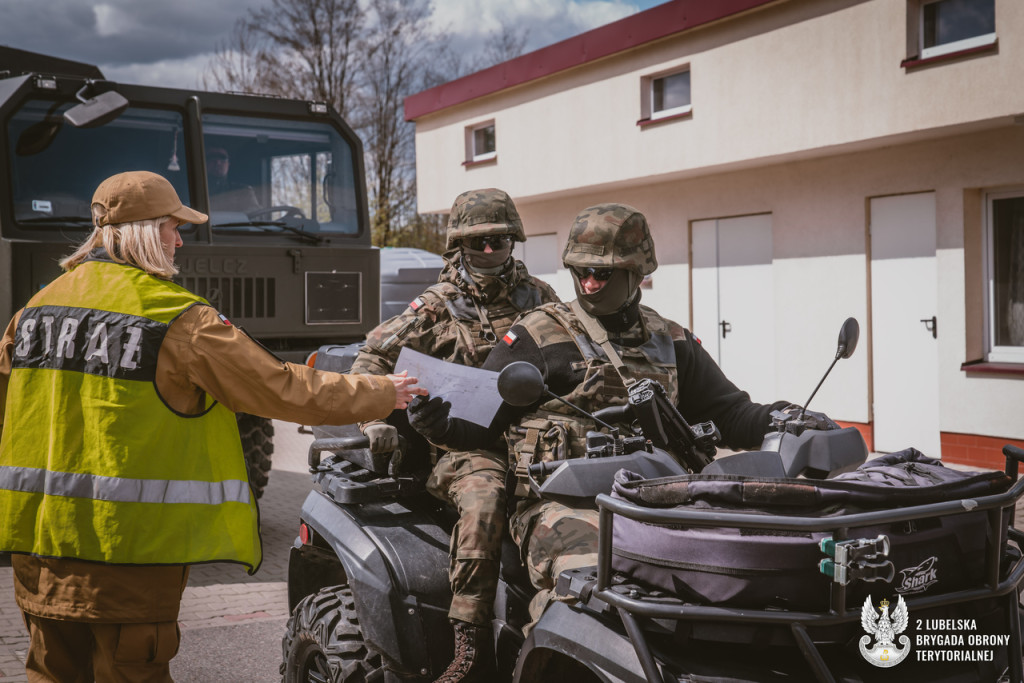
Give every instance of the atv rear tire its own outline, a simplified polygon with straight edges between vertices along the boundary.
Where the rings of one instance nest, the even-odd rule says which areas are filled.
[[[310,683],[314,682],[339,683],[363,683],[383,667],[382,657],[370,650],[365,643],[356,612],[351,588],[347,585],[326,588],[303,599],[296,607],[289,619],[282,642],[283,658],[281,669],[283,683]]]
[[[257,499],[262,497],[265,488],[268,484],[272,463],[274,427],[270,419],[237,412],[236,416],[244,455],[248,471],[249,481]]]

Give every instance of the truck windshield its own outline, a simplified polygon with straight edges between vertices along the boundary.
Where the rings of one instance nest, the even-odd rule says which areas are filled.
[[[204,113],[202,120],[210,198],[211,226],[215,233],[238,233],[266,234],[277,229],[305,233],[358,234],[359,214],[355,164],[350,144],[326,121],[297,121]]]
[[[8,123],[8,139],[13,142],[10,149],[11,189],[15,220],[23,227],[35,230],[92,230],[90,203],[95,188],[110,175],[127,170],[150,170],[168,178],[185,204],[191,205],[185,153],[182,137],[182,116],[174,111],[130,107],[114,121],[100,127],[80,129],[64,122],[63,111],[78,103],[30,100],[12,116]]]

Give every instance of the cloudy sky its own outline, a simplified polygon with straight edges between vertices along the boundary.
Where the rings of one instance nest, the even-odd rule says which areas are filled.
[[[269,3],[263,0],[19,0],[0,0],[0,44],[98,65],[110,80],[188,88],[197,87],[214,49],[226,41],[235,22],[250,9]],[[470,47],[497,29],[503,21],[527,31],[527,52],[662,3],[666,0],[434,0],[434,22],[455,32]]]

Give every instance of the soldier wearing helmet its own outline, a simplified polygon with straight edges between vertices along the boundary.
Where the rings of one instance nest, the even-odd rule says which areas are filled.
[[[447,228],[445,263],[438,281],[410,303],[407,310],[372,330],[354,363],[352,373],[391,374],[401,348],[405,347],[452,362],[479,368],[518,316],[538,306],[559,301],[548,284],[529,275],[524,264],[512,257],[513,242],[527,240],[522,223],[511,196],[494,188],[463,192],[453,203]],[[427,485],[432,494],[453,505],[461,515],[452,536],[449,575],[454,595],[450,611],[456,634],[456,658],[439,680],[447,682],[489,680],[493,658],[489,632],[498,578],[498,563],[506,519],[504,484],[506,461],[503,445],[488,451],[492,443],[481,443],[474,451],[443,454],[434,467]],[[393,452],[398,442],[397,428],[385,422],[375,421],[360,425],[374,453]]]
[[[491,353],[483,368],[498,371],[514,361],[528,361],[540,369],[549,391],[590,413],[600,408],[627,403],[626,386],[644,377],[658,381],[685,418],[693,424],[712,419],[721,431],[725,446],[736,449],[758,447],[770,426],[770,411],[785,408],[789,402],[760,405],[729,381],[692,333],[641,304],[641,280],[657,268],[654,245],[645,216],[636,209],[623,204],[602,204],[585,209],[573,221],[562,260],[571,273],[578,298],[570,303],[547,304],[521,318]],[[409,405],[410,423],[427,438],[453,448],[471,448],[475,442],[492,440],[494,430],[506,431],[510,466],[517,476],[515,510],[509,523],[512,537],[521,549],[532,583],[539,591],[531,604],[531,615],[536,621],[551,600],[557,576],[564,570],[596,564],[598,517],[596,510],[575,508],[533,497],[525,479],[528,466],[537,462],[585,455],[587,431],[600,431],[600,426],[558,400],[543,398],[528,408],[504,407],[488,431],[449,417],[444,402],[419,396]]]

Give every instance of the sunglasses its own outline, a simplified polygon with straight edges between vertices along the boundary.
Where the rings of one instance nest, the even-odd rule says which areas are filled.
[[[488,236],[476,237],[468,239],[467,245],[470,249],[478,251],[483,251],[487,245],[496,251],[506,248],[511,244],[512,238],[508,235],[490,235]]]
[[[594,279],[598,281],[606,281],[610,279],[614,272],[615,268],[605,268],[583,267],[571,266],[571,270],[575,273],[580,281],[592,275]]]

